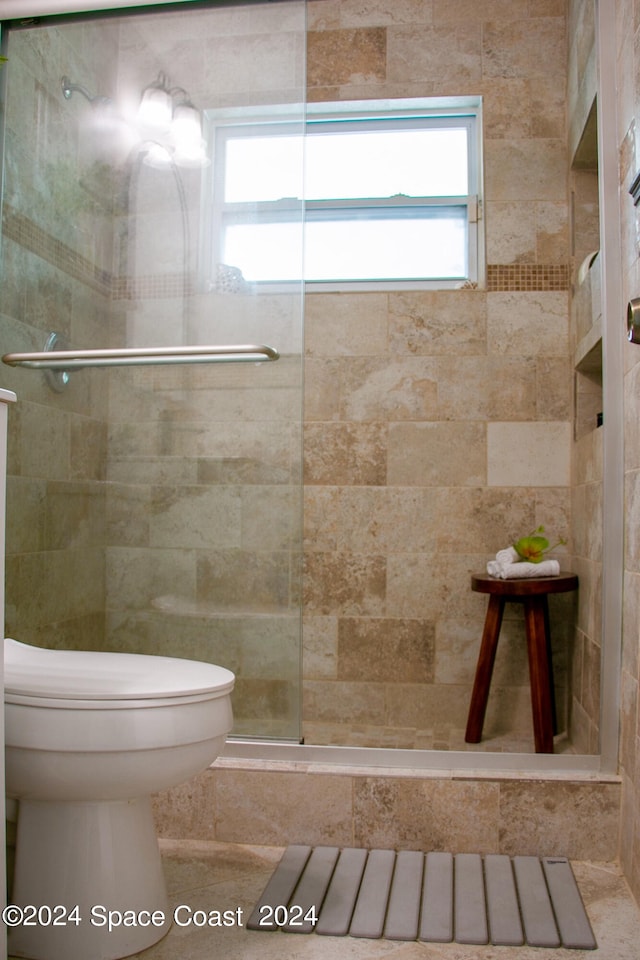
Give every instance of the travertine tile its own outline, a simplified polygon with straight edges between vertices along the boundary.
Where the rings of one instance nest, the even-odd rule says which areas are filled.
[[[471,688],[471,684],[440,684],[422,685],[405,683],[386,686],[386,713],[385,722],[389,728],[412,728],[417,732],[413,745],[418,748],[422,746],[428,749],[459,749],[452,741],[452,730],[465,730]],[[418,731],[432,731],[432,742],[422,744],[417,736]]]
[[[304,676],[309,679],[337,679],[338,639],[338,618],[329,616],[306,616],[303,621],[303,648]]]
[[[347,487],[340,491],[338,501],[338,528],[336,543],[339,550],[363,554],[383,553],[387,556],[397,552],[428,552],[437,542],[442,520],[442,512],[447,503],[446,492],[440,489],[432,490],[425,487],[388,487]]]
[[[435,363],[428,358],[402,357],[386,358],[356,358],[342,362],[341,393],[341,419],[348,421],[412,420],[432,419],[437,406],[438,386]]]
[[[103,541],[105,536],[105,491],[100,485],[84,482],[50,481],[46,486],[45,515],[45,542],[47,548],[56,550],[75,549],[86,547],[90,548]]]
[[[574,516],[573,526],[574,548],[576,554],[583,557],[588,557],[594,561],[600,562],[602,558],[602,538],[603,520],[602,485],[598,482],[581,485],[573,490],[572,505]]]
[[[386,355],[387,350],[387,315],[388,295],[380,293],[357,294],[349,293],[309,294],[305,300],[305,349],[307,357],[372,356]]]
[[[396,423],[389,425],[387,482],[395,485],[444,486],[480,486],[485,483],[486,475],[485,442],[485,424],[454,422],[433,423],[419,422],[415,423]]]
[[[490,353],[529,356],[567,356],[568,330],[565,294],[555,292],[521,293],[496,292],[488,295],[488,340]]]
[[[538,202],[536,206],[536,252],[538,262],[545,263],[566,262],[569,239],[569,229],[567,208],[565,202]]]
[[[531,82],[525,79],[494,77],[484,77],[479,89],[483,98],[483,127],[487,139],[501,139],[528,138],[532,136],[532,97],[534,93]],[[499,233],[490,228],[487,232],[487,240],[494,241],[499,240]]]
[[[635,364],[626,375],[624,379],[624,398],[625,408],[628,412],[630,417],[637,423],[640,418],[640,364]],[[625,470],[632,471],[640,468],[640,431],[633,431],[625,444]]]
[[[375,778],[360,778],[354,784],[355,841],[357,846],[404,849],[472,851],[477,853],[494,851],[498,843],[495,818],[500,795],[498,784],[475,784],[471,782],[405,780],[396,782]]]
[[[535,262],[536,257],[536,204],[532,201],[524,202],[514,201],[487,202],[486,213],[488,227],[487,246],[487,257],[489,263]]]
[[[536,138],[555,139],[564,135],[566,102],[565,90],[557,82],[555,77],[536,78],[528,81],[530,92],[531,114],[531,135]],[[566,244],[562,249],[562,258],[566,257]]]
[[[480,80],[482,74],[481,35],[480,25],[472,22],[457,22],[424,27],[418,30],[408,26],[389,26],[387,43],[388,77],[394,82],[414,80],[446,82],[455,79],[459,89]]]
[[[386,587],[386,559],[380,555],[364,556],[342,552],[334,554],[308,552],[305,557],[305,608],[311,614],[337,614],[361,616],[379,616],[384,610]]]
[[[638,726],[638,680],[623,669],[621,673],[620,696],[620,736],[621,748],[620,761],[628,777],[636,780],[636,760],[635,745]]]
[[[195,597],[196,576],[195,559],[191,551],[164,549],[141,549],[134,547],[109,547],[106,552],[107,604],[112,608],[139,609],[149,607],[155,599],[166,594],[178,593],[191,598]]]
[[[282,855],[283,847],[187,841],[162,841],[161,848],[172,908],[183,904],[192,910],[230,910],[236,915],[239,908],[241,923],[228,928],[208,928],[174,925],[166,938],[138,956],[142,960],[209,960],[212,950],[232,960],[279,960],[284,956],[297,960],[372,960],[387,957],[409,960],[489,960],[496,955],[496,947],[449,943],[441,944],[295,935],[282,932],[263,933],[246,930],[246,920]],[[618,864],[573,860],[572,865],[598,944],[597,956],[602,960],[635,960],[640,929],[640,912],[630,895]],[[508,947],[509,956],[517,960],[539,960],[540,947]],[[565,949],[544,951],[553,960],[562,960]]]
[[[387,429],[385,424],[375,423],[309,423],[305,430],[305,483],[310,485],[321,484],[337,484],[378,485],[384,483],[386,475],[387,443]]]
[[[385,0],[342,0],[339,5],[340,9],[340,22],[343,27],[358,27],[372,25],[387,25],[408,23],[413,24],[431,23],[433,0],[397,0],[391,5]]]
[[[324,776],[313,781],[313,774],[303,776],[293,773],[238,773],[232,770],[219,770],[216,774],[216,831],[218,839],[234,842],[257,842],[280,845],[288,843],[317,843],[349,845],[353,842],[351,781],[348,777]]]
[[[623,626],[622,665],[632,677],[639,679],[640,673],[640,652],[638,648],[637,639],[640,634],[640,576],[636,573],[629,571],[625,573],[624,607]]]
[[[6,496],[9,507],[6,514],[6,557],[14,554],[35,553],[43,549],[47,541],[47,521],[48,506],[47,499],[48,481],[44,479],[8,476]]]
[[[343,488],[336,486],[321,486],[307,486],[305,490],[304,515],[304,529],[305,547],[308,552],[328,552],[336,550],[339,542],[342,509],[341,504],[343,493]]]
[[[383,28],[377,26],[354,29],[328,30],[311,32],[307,34],[307,82],[310,87],[357,82],[375,83],[384,80],[386,73],[387,34]]]
[[[107,431],[106,424],[97,420],[88,420],[73,418],[70,425],[70,469],[72,477],[81,479],[104,480],[107,446]]]
[[[440,555],[449,557],[471,555],[483,548],[486,552],[479,564],[479,569],[483,569],[487,560],[492,558],[497,551],[509,545],[524,531],[528,532],[536,527],[534,510],[536,491],[532,488],[523,490],[520,496],[514,496],[513,490],[507,487],[465,488],[450,487],[439,494],[438,505],[442,522],[437,532],[436,544]]]
[[[338,621],[338,679],[346,681],[362,680],[395,683],[430,683],[433,679],[434,629],[430,621],[381,618],[342,618]]]
[[[583,652],[586,638],[599,635],[602,621],[600,606],[602,579],[601,565],[580,557],[575,557],[573,564],[573,568],[579,577],[579,586],[576,609],[576,636],[573,651],[576,658],[573,672],[574,687],[578,696],[582,699],[583,683]]]
[[[440,358],[438,362],[438,418],[450,421],[509,419],[518,420],[532,419],[536,414],[536,366],[527,358],[483,356],[479,357]]]
[[[564,142],[560,139],[533,140],[495,139],[485,141],[485,186],[487,202],[496,201],[523,201],[530,200],[563,202],[566,192],[566,162]]]
[[[561,849],[564,856],[581,859],[586,855],[594,859],[609,860],[614,856],[617,848],[619,787],[614,784],[595,785],[586,796],[578,784],[564,783],[522,783],[513,782],[500,784],[500,851],[510,855],[521,853],[549,856],[557,855]],[[590,823],[589,831],[584,830],[585,823]]]
[[[433,12],[434,22],[459,20],[470,21],[517,20],[525,20],[529,15],[529,5],[528,0],[459,0],[454,4],[444,0],[433,0]]]
[[[268,612],[282,612],[297,602],[297,597],[291,595],[297,586],[291,576],[291,559],[287,551],[267,550],[262,552],[232,548],[217,550],[199,550],[195,559],[197,582],[197,600],[212,604],[221,610],[244,610]]]
[[[514,20],[503,22],[495,21],[483,24],[483,73],[487,76],[512,77],[555,77],[560,83],[566,72],[566,42],[564,30],[564,17],[550,18],[542,17],[538,19]],[[544,57],[539,56],[541,49],[545,51]]]
[[[304,708],[303,718],[305,723],[318,724],[349,725],[370,728],[377,726],[381,728],[385,725],[387,713],[384,683],[373,681],[337,681],[329,682],[310,680],[304,683]]]
[[[484,605],[481,598],[470,590],[470,578],[473,573],[485,569],[486,555],[439,553],[440,563],[434,568],[432,552],[425,554],[409,553],[405,554],[399,553],[390,555],[387,561],[386,594],[386,613],[390,616],[431,619],[437,622],[441,615],[453,605],[459,616],[476,616],[481,621],[484,617]]]
[[[436,640],[435,667],[435,682],[447,684],[473,684],[482,633],[482,622],[471,620],[441,620],[438,625]],[[528,685],[528,669],[523,623],[505,620],[501,630],[493,677],[496,685]]]
[[[570,447],[571,425],[567,422],[545,422],[498,423],[494,422],[487,425],[488,482],[490,486],[516,487],[521,486],[566,486],[570,481]],[[522,450],[517,460],[513,457],[514,443]]]
[[[340,415],[342,363],[337,359],[329,358],[309,358],[305,363],[305,397],[304,402],[306,422],[338,420]]]
[[[20,452],[22,475],[33,477],[49,477],[55,479],[68,479],[70,475],[70,439],[69,434],[70,418],[65,412],[55,408],[29,403],[23,403],[21,411],[21,445]]]
[[[486,320],[487,296],[482,291],[438,291],[395,293],[389,295],[389,340],[392,353],[428,356],[483,354],[486,349]]]
[[[151,493],[149,524],[149,542],[152,547],[182,547],[191,549],[237,547],[241,542],[241,522],[242,506],[239,491],[225,487],[191,487],[183,486],[179,488],[171,487],[153,487]]]
[[[536,408],[537,416],[543,420],[570,420],[573,412],[570,361],[566,358],[556,358],[538,357],[536,364]],[[500,416],[495,419],[505,419]]]

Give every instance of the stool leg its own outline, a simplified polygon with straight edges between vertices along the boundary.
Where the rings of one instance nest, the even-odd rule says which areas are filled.
[[[481,739],[498,641],[504,611],[505,599],[499,596],[490,595],[487,610],[472,693],[465,736],[465,741],[469,743],[479,743]]]
[[[557,709],[556,704],[553,659],[552,655],[551,636],[549,614],[548,598],[544,595],[542,598],[543,606],[548,667],[551,702],[552,718],[552,729],[554,735],[558,734]]]
[[[546,597],[533,597],[524,599],[525,624],[529,663],[535,747],[536,753],[553,753],[553,719],[554,713],[549,652],[548,617],[545,611]]]

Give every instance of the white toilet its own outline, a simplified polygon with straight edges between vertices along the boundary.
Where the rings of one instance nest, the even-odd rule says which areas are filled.
[[[34,926],[22,924],[9,929],[9,955],[37,960],[114,960],[145,949],[167,933],[171,921],[151,807],[151,794],[188,780],[211,764],[221,750],[232,725],[231,693],[235,678],[231,672],[219,666],[187,660],[142,655],[41,649],[5,638],[6,796],[18,800],[18,820],[12,905],[42,908]]]

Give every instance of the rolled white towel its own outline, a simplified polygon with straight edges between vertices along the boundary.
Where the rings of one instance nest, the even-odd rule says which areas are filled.
[[[500,563],[497,561],[489,561],[487,565],[487,572],[492,576],[502,579],[513,579],[557,576],[560,572],[560,565],[558,560],[549,559],[536,564],[528,562]]]
[[[509,546],[509,547],[499,551],[496,555],[495,559],[499,564],[510,563],[516,563],[519,559],[519,555],[513,546]]]

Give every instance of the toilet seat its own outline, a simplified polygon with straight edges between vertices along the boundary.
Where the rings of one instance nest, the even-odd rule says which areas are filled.
[[[220,666],[188,660],[149,655],[92,651],[55,650],[30,646],[6,637],[4,646],[5,684],[5,702],[26,705],[51,706],[60,705],[68,708],[109,709],[138,706],[144,708],[168,701],[173,704],[227,696],[232,690],[235,678],[232,672]]]

